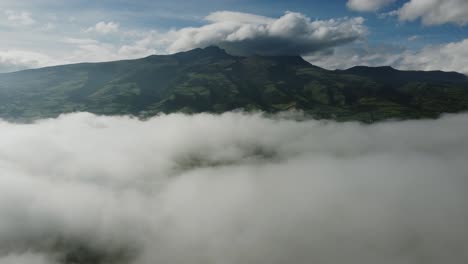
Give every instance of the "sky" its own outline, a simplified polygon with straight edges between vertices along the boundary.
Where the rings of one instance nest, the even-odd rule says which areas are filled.
[[[330,0],[326,1],[302,0],[279,1],[267,0],[202,0],[198,1],[98,0],[32,0],[28,1],[2,0],[0,4],[0,72],[9,72],[23,69],[70,63],[133,59],[156,54],[168,54],[213,45],[221,46],[236,55],[300,55],[313,64],[330,69],[343,69],[358,65],[378,66],[389,65],[399,69],[459,71],[468,75],[468,0]]]

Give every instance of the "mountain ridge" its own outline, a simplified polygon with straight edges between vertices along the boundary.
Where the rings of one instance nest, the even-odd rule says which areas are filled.
[[[313,64],[304,59],[299,55],[283,55],[271,56],[259,55],[245,56],[231,55],[223,49],[216,46],[209,46],[205,48],[197,48],[187,51],[183,51],[170,54],[155,54],[146,56],[141,58],[131,59],[125,59],[108,61],[96,62],[87,62],[71,63],[48,66],[36,68],[26,69],[10,72],[6,72],[0,73],[0,75],[4,75],[28,71],[32,71],[45,69],[59,67],[63,67],[77,65],[82,65],[101,64],[121,62],[134,61],[164,57],[177,56],[181,56],[184,54],[189,54],[195,52],[211,50],[215,50],[220,51],[224,54],[231,57],[245,58],[249,57],[284,58],[295,58],[304,62],[310,65],[321,69],[326,70],[326,69],[319,66]],[[341,69],[331,70],[329,71],[342,72],[350,72],[356,69],[386,69],[400,72],[433,73],[445,73],[456,74],[460,76],[463,76],[468,79],[468,75],[458,72],[454,71],[434,70],[401,70],[397,69],[390,65],[378,66],[357,65],[346,69]]]
[[[111,115],[129,114],[146,118],[160,113],[185,112],[189,113],[206,112],[218,113],[238,109],[274,112],[298,108],[316,118],[334,119],[341,121],[353,120],[371,122],[393,118],[401,119],[432,118],[442,113],[453,113],[468,110],[468,78],[460,73],[436,71],[400,71],[388,66],[380,67],[357,66],[346,70],[330,71],[311,64],[299,56],[234,56],[217,47],[208,47],[169,55],[152,55],[140,59],[93,63],[68,64],[1,74],[0,79],[0,118],[14,120],[30,120],[77,111],[86,111],[98,114]]]

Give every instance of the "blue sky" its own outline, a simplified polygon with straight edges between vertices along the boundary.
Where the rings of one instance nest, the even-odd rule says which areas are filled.
[[[238,0],[210,0],[188,1],[176,0],[166,1],[130,0],[37,0],[23,1],[1,0],[0,8],[0,72],[65,63],[136,58],[154,54],[165,54],[208,45],[233,46],[236,51],[256,53],[267,49],[270,56],[282,52],[301,55],[312,63],[328,68],[344,68],[359,64],[374,66],[387,64],[401,69],[452,70],[468,73],[468,69],[463,60],[468,60],[464,51],[468,49],[468,0],[340,0],[316,1],[295,0],[285,1],[261,0],[254,1]],[[271,27],[276,21],[289,31],[262,31]],[[283,49],[284,45],[296,47],[292,49]],[[269,44],[258,50],[251,48]],[[252,19],[253,14],[263,19]]]

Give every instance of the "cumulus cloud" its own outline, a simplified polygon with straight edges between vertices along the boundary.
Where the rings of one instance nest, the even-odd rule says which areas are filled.
[[[402,69],[423,70],[442,70],[468,73],[464,61],[466,61],[466,40],[439,45],[427,46],[419,50],[409,50],[403,47],[395,47],[391,45],[362,46],[360,40],[365,38],[367,31],[363,17],[322,20],[313,20],[303,14],[288,12],[279,18],[275,18],[245,13],[221,11],[212,13],[204,18],[206,25],[198,27],[188,27],[164,32],[160,31],[137,31],[121,30],[117,22],[100,22],[86,31],[106,33],[120,32],[118,40],[103,36],[94,36],[97,38],[83,38],[83,35],[72,35],[66,38],[60,36],[66,50],[48,55],[31,51],[0,51],[0,72],[53,65],[60,63],[95,62],[139,58],[155,54],[165,54],[189,50],[193,48],[217,45],[236,55],[303,55],[312,63],[329,69],[346,68],[358,65],[378,66],[389,65]],[[397,10],[381,14],[380,17],[397,16],[402,10]],[[51,30],[56,24],[46,25],[42,30]],[[410,42],[424,35],[408,37]],[[463,9],[464,5],[460,5],[457,12]]]
[[[467,263],[466,248],[468,244],[468,195],[467,191],[468,118],[466,114],[446,116],[438,120],[391,122],[369,125],[301,120],[301,114],[289,113],[277,116],[238,113],[186,115],[181,114],[163,115],[144,121],[126,117],[104,117],[83,113],[76,113],[28,124],[0,123],[0,264],[23,263],[27,264],[60,263],[286,263],[292,260],[296,263]]]
[[[434,45],[428,46],[417,52],[407,52],[402,56],[402,60],[399,62],[403,68],[408,69],[435,70],[456,71],[464,73],[468,75],[468,66],[466,62],[468,61],[468,39],[461,40],[463,41],[449,43],[441,45]]]
[[[100,21],[102,22],[99,22],[95,25],[85,30],[85,32],[93,32],[101,34],[106,34],[115,33],[119,31],[120,25],[119,23],[113,22],[112,21],[108,22]]]
[[[306,54],[351,42],[365,35],[367,31],[362,17],[313,21],[301,14],[289,12],[277,19],[251,14],[232,12],[215,12],[205,17],[207,25],[199,27],[189,27],[166,32],[152,31],[124,31],[120,34],[127,40],[122,43],[109,42],[104,40],[84,38],[64,38],[63,42],[72,46],[72,51],[62,59],[68,62],[95,62],[125,59],[134,59],[156,54],[166,54],[214,45],[218,45],[235,55],[250,55],[254,54],[271,55],[295,55]],[[85,31],[92,32],[99,31],[97,25]]]
[[[448,23],[452,23],[462,25],[468,24],[468,1],[464,0],[411,0],[399,10],[399,19],[404,21],[408,20],[413,21],[417,19],[421,19],[422,23],[426,25],[438,25]]]
[[[378,10],[396,1],[397,0],[348,0],[347,5],[348,8],[352,10],[363,12],[377,11]]]
[[[289,12],[277,19],[252,14],[222,11],[212,13],[204,18],[209,24],[199,27],[190,27],[164,32],[151,31],[144,34],[136,34],[138,38],[131,42],[120,45],[100,42],[96,40],[92,43],[80,43],[67,38],[67,43],[76,44],[78,48],[69,60],[89,58],[89,61],[95,61],[136,58],[156,54],[173,53],[213,45],[218,45],[235,55],[250,55],[254,54],[269,55],[296,55],[307,54],[348,43],[365,36],[367,29],[364,25],[364,19],[360,17],[314,21],[302,14]],[[89,32],[97,32],[99,27],[97,25],[86,30]],[[131,32],[123,32],[123,35],[132,35]]]
[[[324,20],[312,20],[308,17],[300,13],[288,12],[281,17],[276,19],[244,13],[222,11],[211,14],[204,19],[210,23],[200,27],[189,27],[167,33],[172,42],[168,48],[169,53],[188,50],[199,47],[204,47],[212,45],[218,45],[235,54],[245,55],[249,54],[272,55],[294,55],[307,54],[328,48],[352,42],[366,35],[367,29],[364,25],[364,19],[360,17]]]
[[[57,64],[61,63],[45,54],[37,52],[26,51],[22,50],[0,50],[0,72],[9,72],[26,69],[39,67]]]
[[[24,11],[16,12],[11,10],[7,10],[3,12],[5,13],[7,19],[11,22],[15,24],[24,25],[22,26],[27,26],[35,24],[36,22],[32,17],[31,13]]]

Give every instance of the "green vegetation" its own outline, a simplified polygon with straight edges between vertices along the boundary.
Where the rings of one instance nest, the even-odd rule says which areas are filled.
[[[457,73],[435,72],[399,71],[389,67],[356,67],[343,71],[330,71],[311,65],[299,57],[293,56],[264,57],[260,56],[244,57],[231,56],[215,46],[167,56],[151,56],[143,59],[90,64],[77,64],[44,68],[0,75],[0,118],[17,120],[29,120],[46,117],[54,117],[62,113],[81,111],[110,115],[128,114],[145,117],[164,112],[222,112],[240,108],[248,111],[257,110],[272,112],[294,109],[300,109],[317,118],[329,118],[342,121],[351,120],[370,122],[392,118],[398,119],[433,118],[442,113],[453,113],[468,110],[468,81],[466,76]]]

